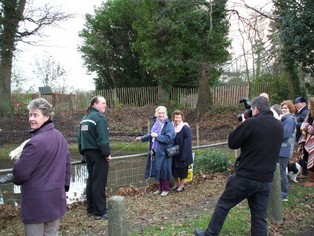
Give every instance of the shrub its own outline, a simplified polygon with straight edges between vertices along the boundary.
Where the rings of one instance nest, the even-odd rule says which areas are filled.
[[[226,172],[230,166],[231,165],[230,160],[232,157],[230,153],[225,152],[217,150],[204,150],[206,151],[201,151],[197,153],[194,161],[193,172],[194,173],[198,173],[205,174],[221,172]]]
[[[15,116],[26,117],[28,116],[28,111],[27,106],[33,98],[33,95],[28,93],[24,93],[26,94],[18,94],[13,102],[14,106],[14,114]]]

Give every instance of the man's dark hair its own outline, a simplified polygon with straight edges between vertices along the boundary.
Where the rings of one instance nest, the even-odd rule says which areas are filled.
[[[255,107],[260,111],[258,112],[264,112],[270,110],[269,102],[268,99],[263,96],[259,96],[253,99],[252,104],[251,103],[252,108],[256,108]]]

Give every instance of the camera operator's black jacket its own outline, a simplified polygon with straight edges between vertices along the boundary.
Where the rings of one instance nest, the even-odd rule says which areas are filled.
[[[258,114],[248,119],[239,125],[235,130],[230,133],[228,140],[228,144],[231,149],[236,149],[241,148],[241,152],[236,162],[235,169],[236,175],[244,177],[253,180],[267,182],[271,182],[273,178],[278,156],[283,138],[283,128],[282,123],[273,117],[273,113],[269,109],[269,111]]]

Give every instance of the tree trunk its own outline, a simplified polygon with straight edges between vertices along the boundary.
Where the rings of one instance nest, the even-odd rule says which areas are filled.
[[[292,65],[288,67],[286,68],[288,68],[287,73],[288,71],[288,79],[290,86],[291,95],[294,99],[297,95],[301,95],[300,82],[300,80],[296,66]]]
[[[11,85],[12,65],[13,55],[15,48],[16,33],[18,29],[18,24],[22,17],[25,6],[26,0],[15,1],[9,0],[4,0],[2,4],[3,12],[4,19],[2,24],[3,28],[2,34],[0,36],[0,95],[0,117],[10,116],[12,112],[11,97]]]
[[[113,82],[114,87],[113,89],[114,93],[114,97],[113,101],[114,103],[114,107],[117,107],[120,102],[119,103],[119,99],[117,93],[117,84],[115,79],[113,65],[109,66],[109,73],[110,77]]]
[[[256,66],[255,75],[255,79],[260,77],[261,75],[261,56],[262,48],[258,48],[260,47],[259,45],[261,44],[258,44],[256,52],[256,58],[255,62]]]
[[[200,68],[200,72],[199,91],[197,104],[196,106],[197,118],[200,118],[203,114],[209,110],[211,98],[211,93],[209,85],[209,80],[208,76],[205,62],[202,62]]]
[[[12,60],[12,56],[6,56],[2,54],[1,53],[0,72],[1,70],[0,77],[0,83],[1,81],[0,90],[0,117],[4,117],[8,116],[12,113],[11,98],[11,76]],[[11,62],[10,60],[11,57]]]
[[[163,86],[159,85],[158,88],[158,104],[156,105],[163,105],[167,107],[167,109],[170,104],[169,91],[165,88]]]

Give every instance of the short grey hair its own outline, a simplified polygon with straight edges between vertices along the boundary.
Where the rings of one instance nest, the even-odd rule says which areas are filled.
[[[278,115],[282,115],[283,114],[281,106],[279,104],[275,104],[271,106],[270,109],[273,109]]]
[[[268,99],[263,96],[259,96],[255,98],[254,98],[251,105],[252,108],[256,108],[260,111],[258,112],[264,112],[270,110],[269,102]]]
[[[37,98],[32,100],[27,107],[28,110],[31,111],[37,109],[41,110],[41,111],[44,116],[49,116],[51,120],[53,117],[54,113],[52,108],[53,108],[52,104],[49,103],[46,99],[42,98]]]

